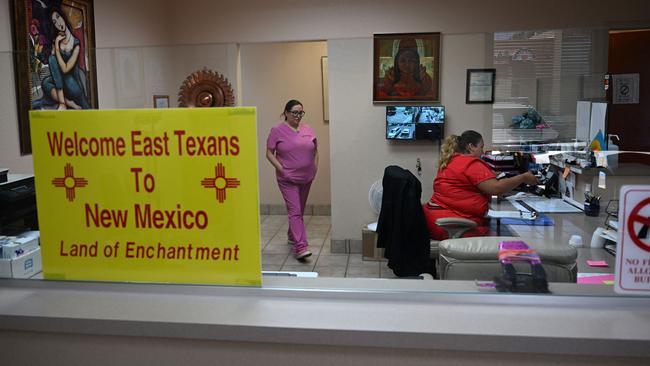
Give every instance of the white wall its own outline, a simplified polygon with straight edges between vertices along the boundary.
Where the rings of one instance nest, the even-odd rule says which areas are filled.
[[[323,113],[321,73],[321,57],[327,55],[326,42],[294,42],[284,43],[245,44],[241,46],[242,105],[257,107],[258,129],[258,147],[260,194],[261,204],[285,204],[275,182],[275,171],[265,158],[266,140],[270,128],[281,121],[280,116],[287,101],[296,98],[302,102],[306,113],[304,121],[314,129],[318,138],[319,146],[319,170],[310,192],[308,204],[319,205],[329,205],[331,200],[330,191],[330,140],[329,125],[323,119]]]
[[[362,226],[378,218],[371,210],[368,201],[368,189],[374,181],[382,178],[385,167],[393,164],[401,166],[416,174],[416,160],[420,158],[422,165],[422,200],[428,199],[432,193],[432,181],[438,156],[438,145],[432,142],[421,141],[411,142],[385,140],[385,105],[372,105],[372,37],[328,41],[330,88],[330,111],[332,182],[332,240],[360,239]],[[489,139],[491,132],[491,105],[465,105],[465,86],[466,68],[486,68],[486,39],[488,34],[443,35],[441,42],[441,104],[445,106],[447,116],[446,133],[459,133],[467,129],[477,130]]]

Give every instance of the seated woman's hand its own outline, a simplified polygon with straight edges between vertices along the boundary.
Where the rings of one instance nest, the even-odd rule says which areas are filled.
[[[536,185],[537,183],[537,177],[529,171],[530,172],[528,172],[521,174],[522,179],[523,183],[530,185]]]

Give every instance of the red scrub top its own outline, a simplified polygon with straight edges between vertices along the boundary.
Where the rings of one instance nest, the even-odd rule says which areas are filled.
[[[457,152],[452,158],[448,165],[439,171],[434,181],[434,192],[431,198],[431,202],[453,211],[460,217],[471,219],[483,218],[487,212],[490,197],[479,190],[477,185],[486,180],[496,178],[496,176],[487,164],[479,158],[473,156],[458,154]]]
[[[481,226],[464,236],[486,235],[490,230],[486,227],[480,227],[486,224],[485,216],[488,210],[490,197],[479,190],[477,185],[482,182],[496,177],[488,165],[479,158],[456,153],[446,167],[438,171],[433,185],[434,193],[429,201],[440,207],[432,208],[427,204],[424,205],[424,211],[431,237],[435,239],[441,240],[446,238],[446,232],[435,225],[435,219],[446,217],[460,217],[476,221]]]

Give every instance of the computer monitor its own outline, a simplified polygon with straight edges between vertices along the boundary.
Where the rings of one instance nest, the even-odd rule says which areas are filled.
[[[386,106],[386,139],[393,140],[411,140],[422,139],[433,140],[442,138],[445,115],[445,111],[443,106]]]
[[[397,140],[415,140],[415,119],[418,107],[408,106],[386,106],[386,139]]]
[[[443,124],[445,119],[445,110],[444,106],[424,106],[419,108],[420,109],[416,118],[416,123],[429,124]]]

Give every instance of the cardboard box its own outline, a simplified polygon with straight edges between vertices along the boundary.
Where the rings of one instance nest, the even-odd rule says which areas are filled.
[[[36,250],[26,253],[23,255],[14,259],[0,259],[0,278],[29,278],[42,271],[42,261],[40,248],[36,248]]]
[[[14,237],[9,237],[8,243],[5,241],[1,243],[2,247],[0,253],[0,258],[7,259],[14,259],[24,254],[25,253],[33,251],[39,247],[39,239],[40,235],[39,231],[28,231]]]
[[[372,261],[381,261],[385,260],[384,255],[384,248],[377,248],[377,233],[368,229],[365,226],[362,230],[362,259]]]

